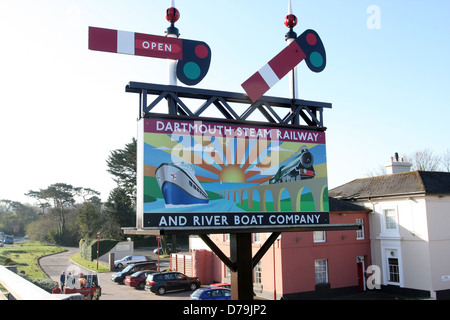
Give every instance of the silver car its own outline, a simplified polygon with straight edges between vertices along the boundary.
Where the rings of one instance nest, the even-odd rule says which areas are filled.
[[[142,255],[129,255],[131,256],[126,256],[123,258],[119,260],[116,260],[114,263],[115,268],[121,269],[124,267],[129,266],[127,265],[143,262],[147,262],[148,260],[148,258],[146,256]]]

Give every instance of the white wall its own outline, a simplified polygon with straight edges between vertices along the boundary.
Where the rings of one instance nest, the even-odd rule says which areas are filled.
[[[427,201],[428,220],[429,230],[429,246],[431,266],[431,270],[432,286],[435,291],[442,290],[450,290],[450,197],[430,197]]]
[[[117,245],[113,248],[107,253],[98,258],[100,259],[99,260],[108,262],[109,260],[109,253],[114,253],[114,260],[119,260],[126,256],[135,254],[134,253],[134,242],[132,241],[125,241],[115,244]]]
[[[374,211],[370,216],[370,221],[373,264],[380,266],[382,270],[382,283],[387,284],[387,255],[386,250],[390,248],[399,250],[400,254],[399,260],[401,268],[401,287],[433,291],[450,289],[450,197],[412,196],[399,199],[377,199],[363,204]],[[386,231],[383,211],[388,208],[396,209],[398,220],[398,231]]]

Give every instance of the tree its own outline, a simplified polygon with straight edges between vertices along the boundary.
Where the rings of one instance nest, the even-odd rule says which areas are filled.
[[[90,188],[77,187],[72,189],[75,195],[80,196],[83,200],[83,202],[88,202],[86,201],[93,202],[98,202],[99,198],[100,192],[97,191]]]
[[[383,165],[379,165],[378,167],[367,171],[366,173],[366,177],[370,177],[381,176],[386,175],[386,167]]]
[[[113,150],[107,160],[108,172],[113,175],[113,179],[121,189],[123,189],[133,202],[134,204],[136,201],[136,155],[136,150],[137,144],[135,138],[132,138],[132,142],[125,145],[124,149]]]
[[[405,157],[407,161],[411,162],[412,166],[411,170],[428,171],[439,171],[441,163],[441,158],[439,155],[435,155],[434,152],[428,149],[424,149],[415,152],[410,155]]]
[[[124,238],[123,231],[122,233],[121,227],[134,226],[136,218],[134,206],[129,196],[125,190],[119,187],[112,190],[106,203],[105,204],[105,208],[103,213],[105,222],[102,226],[102,232],[105,236],[110,237],[116,239],[120,239]]]
[[[76,218],[76,221],[80,231],[81,236],[86,239],[94,239],[101,226],[100,215],[100,207],[96,206],[93,202],[83,202],[78,209],[78,214]]]
[[[448,150],[441,156],[426,148],[414,152],[409,155],[404,156],[405,161],[412,163],[411,171],[443,171],[450,172],[450,151]],[[379,167],[368,171],[366,175],[367,177],[380,176],[386,174],[386,169],[382,164]]]
[[[447,172],[450,172],[450,151],[448,148],[445,153],[443,155],[441,159],[442,167],[443,165],[443,170]]]
[[[27,196],[36,199],[38,203],[38,207],[43,211],[40,213],[44,214],[45,213],[45,209],[51,207],[51,206],[46,199],[42,198],[42,195],[40,191],[35,191],[29,190],[29,192],[24,194]]]
[[[79,196],[83,199],[83,203],[87,202],[93,205],[99,213],[101,206],[101,201],[99,197],[100,193],[90,188],[78,187],[73,187],[72,185],[64,183],[56,183],[38,191],[30,190],[26,195],[39,201],[39,206],[42,210],[41,216],[46,219],[56,216],[57,218],[53,218],[54,224],[47,223],[47,225],[57,225],[56,229],[53,228],[44,230],[44,234],[40,237],[59,244],[65,243],[68,244],[73,244],[79,236],[81,229],[77,226],[78,222],[76,217],[79,213],[75,205],[76,203],[75,196]],[[80,219],[80,224],[82,224],[82,232],[91,233],[91,225],[87,226],[82,223],[88,223],[83,218],[91,215],[90,208],[85,208],[89,205],[82,207],[80,212],[84,215]],[[30,227],[34,233],[37,233],[36,224]],[[52,208],[46,213],[45,208],[49,206]],[[70,218],[66,229],[66,217]]]
[[[21,203],[16,201],[6,200],[0,200],[0,230],[6,233],[11,234],[24,234],[25,226],[36,219],[37,215],[36,208]]]
[[[28,224],[25,229],[27,234],[30,238],[34,240],[39,241],[46,243],[56,243],[55,235],[57,237],[57,232],[58,226],[57,222],[49,216],[41,216],[39,219]]]
[[[51,185],[45,189],[41,190],[41,194],[42,198],[53,201],[54,209],[58,212],[59,216],[59,234],[61,237],[64,233],[65,225],[65,218],[64,216],[65,212],[65,208],[72,207],[75,202],[73,191],[73,186],[69,184],[61,183],[57,183]]]

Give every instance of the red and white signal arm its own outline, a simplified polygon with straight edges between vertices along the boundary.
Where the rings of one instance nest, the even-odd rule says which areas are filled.
[[[205,42],[198,41],[152,35],[133,32],[93,27],[89,27],[89,49],[92,50],[133,55],[175,60],[178,60],[177,69],[177,76],[179,80],[188,85],[194,85],[200,82],[206,75],[209,69],[211,58],[211,50]]]
[[[242,86],[249,96],[252,101],[257,101],[266,92],[303,60],[305,60],[308,67],[314,72],[321,72],[326,67],[326,53],[322,42],[318,34],[313,30],[306,30],[290,44],[258,71],[243,83]]]
[[[178,60],[182,60],[182,39],[143,34],[139,33],[101,28],[89,27],[89,49],[92,50],[150,57]]]

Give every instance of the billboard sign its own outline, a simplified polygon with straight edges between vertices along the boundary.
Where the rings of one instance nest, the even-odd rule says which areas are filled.
[[[246,227],[257,228],[262,227],[267,228],[329,223],[325,132],[317,130],[288,125],[272,125],[249,122],[242,122],[156,115],[140,119],[138,143],[140,143],[141,156],[137,166],[142,166],[138,186],[138,200],[142,201],[143,228],[165,229],[192,228],[212,228],[229,229]]]

